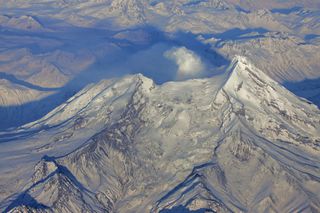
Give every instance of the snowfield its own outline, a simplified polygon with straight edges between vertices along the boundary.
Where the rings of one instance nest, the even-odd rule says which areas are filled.
[[[211,78],[166,83],[160,86],[141,74],[103,81],[87,87],[43,118],[11,132],[1,132],[0,168],[2,172],[1,179],[1,206],[4,211],[75,212],[83,211],[94,212],[152,212],[207,209],[220,212],[250,212],[273,211],[286,212],[299,211],[318,211],[320,207],[320,146],[320,114],[317,107],[291,93],[254,66],[245,57],[237,56],[231,63],[225,73]]]
[[[318,0],[258,0],[252,1],[226,0],[0,0],[0,212],[117,212],[122,213],[165,212],[320,212],[320,4]]]

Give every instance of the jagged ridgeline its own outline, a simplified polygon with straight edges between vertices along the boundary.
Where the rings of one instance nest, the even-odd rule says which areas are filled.
[[[1,134],[1,140],[10,142],[3,145],[2,149],[11,155],[0,155],[0,161],[11,162],[1,167],[1,210],[7,212],[199,212],[320,212],[320,113],[316,106],[294,95],[259,70],[244,57],[237,56],[231,63],[225,74],[211,78],[166,83],[160,86],[140,74],[102,81],[88,86],[43,118],[9,133]]]

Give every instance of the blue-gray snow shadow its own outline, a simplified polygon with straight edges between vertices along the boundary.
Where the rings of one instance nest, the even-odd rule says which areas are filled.
[[[320,107],[320,78],[316,78],[318,79],[307,79],[302,81],[296,82],[284,82],[283,85],[289,90],[296,95],[304,98],[314,104],[318,106],[319,109]]]
[[[261,38],[265,37],[265,35],[263,34],[270,32],[269,30],[259,27],[261,28],[246,28],[248,29],[233,28],[221,33],[210,34],[206,34],[202,36],[207,39],[213,37],[219,40],[220,41],[216,42],[215,47],[218,48],[222,46],[223,42],[228,41],[247,40]]]
[[[244,8],[239,6],[240,5],[236,5],[235,8],[238,12],[249,13],[250,13],[250,10]]]
[[[169,209],[161,210],[160,213],[207,213],[209,212],[214,213],[216,212],[212,210],[207,208],[203,208],[195,210],[190,210],[187,208],[181,205],[181,206],[174,207],[171,209]]]
[[[23,205],[29,207],[35,208],[37,210],[42,210],[49,209],[49,207],[45,205],[40,203],[31,196],[28,193],[41,184],[46,182],[47,181],[52,177],[55,175],[62,175],[70,181],[72,185],[78,189],[83,193],[92,194],[92,192],[79,182],[77,179],[68,168],[64,166],[57,163],[55,157],[53,157],[45,155],[42,159],[43,160],[47,162],[53,162],[57,167],[57,169],[45,177],[46,178],[41,179],[34,183],[20,194],[15,194],[11,196],[10,196],[6,199],[9,200],[13,199],[5,210],[5,212],[8,212],[15,208]]]
[[[9,212],[15,208],[19,206],[27,206],[35,209],[36,210],[43,210],[48,209],[48,207],[42,204],[37,201],[31,196],[27,193],[22,193],[3,211],[5,212]]]
[[[304,39],[308,41],[312,40],[313,39],[320,38],[320,35],[316,34],[308,34],[306,35],[305,35]]]
[[[19,79],[17,78],[13,75],[1,72],[0,73],[0,79],[4,79],[10,82],[21,86],[26,87],[30,89],[41,91],[56,91],[60,89],[61,88],[51,88],[43,87],[36,85],[30,83]]]
[[[111,43],[117,46],[120,51],[114,56],[107,55],[103,57],[98,58],[96,62],[75,77],[63,87],[58,90],[53,94],[39,100],[34,101],[17,106],[0,106],[0,117],[2,121],[0,124],[0,130],[4,131],[9,129],[18,127],[25,124],[39,119],[72,96],[87,85],[91,83],[95,83],[103,79],[115,77],[120,77],[127,74],[141,73],[154,80],[157,84],[161,84],[165,82],[175,80],[177,65],[172,61],[164,57],[163,53],[172,47],[176,47],[183,46],[193,51],[202,58],[211,63],[213,67],[220,67],[228,65],[229,61],[213,50],[210,46],[199,41],[196,35],[190,33],[180,32],[169,36],[157,29],[151,26],[138,27],[140,28],[112,32],[107,30],[82,28],[77,27],[64,29],[60,32],[49,32],[45,33],[33,32],[27,32],[28,36],[42,36],[64,42],[64,48],[70,51],[75,51],[84,45],[95,45],[99,47],[98,42]],[[48,88],[41,88],[16,79],[10,79],[14,82],[30,88],[41,90],[45,90]],[[147,41],[139,41],[140,33],[135,33],[138,31],[146,34]],[[10,31],[10,33],[19,33],[23,35],[23,31]],[[41,52],[46,51],[37,49],[30,51]],[[4,133],[0,139],[8,137]],[[136,35],[138,38],[132,38]]]
[[[303,7],[297,6],[289,8],[276,8],[269,10],[273,13],[277,13],[281,14],[288,15],[292,13],[299,12],[302,8],[303,10]]]

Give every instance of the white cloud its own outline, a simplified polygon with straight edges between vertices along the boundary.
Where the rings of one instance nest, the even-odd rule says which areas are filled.
[[[201,60],[201,58],[192,51],[184,47],[175,47],[165,52],[164,55],[167,58],[174,61],[177,64],[178,68],[176,78],[179,80],[191,78],[201,77],[203,74],[205,69],[205,65],[204,64]]]

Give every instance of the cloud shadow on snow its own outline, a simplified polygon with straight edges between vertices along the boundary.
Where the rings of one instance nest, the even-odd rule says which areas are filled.
[[[39,119],[72,96],[87,85],[91,83],[96,83],[103,79],[122,76],[128,74],[140,73],[154,80],[157,84],[161,84],[170,81],[176,80],[176,73],[179,66],[173,61],[165,57],[164,53],[168,50],[175,47],[184,47],[193,52],[201,58],[211,71],[217,68],[227,65],[230,62],[221,55],[210,48],[209,44],[203,44],[197,39],[197,35],[191,33],[179,32],[169,35],[151,26],[145,26],[127,30],[113,31],[75,27],[76,28],[63,28],[61,32],[50,32],[44,33],[45,37],[63,42],[65,42],[64,47],[71,52],[88,45],[100,44],[98,42],[111,43],[117,46],[119,52],[113,56],[108,55],[100,57],[95,63],[69,81],[64,87],[58,89],[55,93],[44,98],[17,106],[0,106],[0,118],[7,121],[0,123],[0,130],[5,130],[10,128],[14,128]],[[46,91],[48,89],[32,85],[26,83],[9,75],[9,79],[14,82],[30,88],[42,91]],[[146,41],[141,42],[139,36],[146,36]],[[208,72],[207,76],[214,75],[214,72]],[[34,36],[41,36],[36,31]],[[64,38],[64,31],[68,31],[66,34]],[[33,36],[30,32],[28,36]],[[76,42],[78,37],[80,42]],[[8,78],[8,74],[4,77]],[[15,116],[19,114],[23,116]]]

